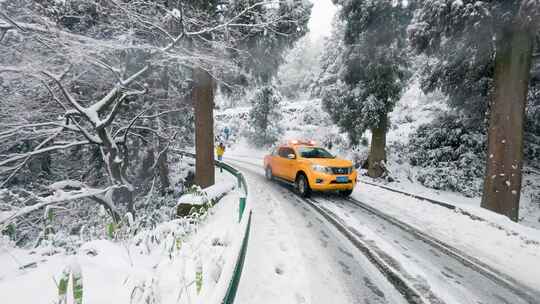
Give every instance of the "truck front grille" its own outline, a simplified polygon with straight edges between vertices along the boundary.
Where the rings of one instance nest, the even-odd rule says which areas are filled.
[[[347,175],[351,173],[352,169],[353,168],[347,167],[332,167],[332,173],[335,175]]]

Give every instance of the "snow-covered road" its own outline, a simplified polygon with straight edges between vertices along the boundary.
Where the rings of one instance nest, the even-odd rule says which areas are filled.
[[[289,304],[300,303],[407,303],[383,276],[346,238],[315,211],[303,202],[287,188],[280,185],[267,182],[261,169],[241,163],[231,162],[243,171],[248,181],[253,211],[253,223],[246,263],[240,284],[238,303],[285,303]]]
[[[316,200],[322,208],[330,212],[339,219],[341,223],[350,229],[369,245],[373,251],[377,252],[385,262],[391,265],[417,290],[431,303],[514,303],[534,303],[534,296],[512,286],[513,282],[506,282],[503,278],[496,275],[485,274],[484,269],[464,259],[456,257],[460,254],[452,252],[452,248],[446,250],[423,239],[416,234],[414,230],[404,229],[373,213],[356,205],[354,201],[331,197],[317,196]]]
[[[266,181],[263,169],[255,164],[257,160],[237,159],[230,162],[243,169],[251,186],[252,204],[254,211],[254,227],[244,275],[242,279],[239,298],[241,303],[402,303],[404,299],[374,265],[339,231],[305,201],[296,196],[288,187]],[[412,232],[397,226],[363,209],[349,201],[332,196],[316,195],[312,201],[334,217],[372,251],[399,274],[421,296],[424,303],[535,303],[536,292],[524,294],[484,274],[462,260],[424,241]]]

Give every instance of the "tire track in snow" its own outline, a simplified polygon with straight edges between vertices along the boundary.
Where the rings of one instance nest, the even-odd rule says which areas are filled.
[[[408,303],[415,304],[433,303],[442,304],[445,303],[432,293],[426,291],[422,292],[419,291],[413,286],[409,282],[400,272],[395,269],[395,265],[389,265],[388,260],[381,257],[381,253],[375,251],[359,237],[362,234],[356,233],[346,226],[334,215],[323,208],[321,208],[317,202],[311,199],[302,199],[311,206],[324,217],[333,225],[379,270],[393,286],[397,290],[402,294]]]
[[[445,298],[454,298],[448,303],[453,303],[457,300],[461,303],[478,303],[474,299],[483,303],[538,303],[536,292],[528,289],[488,268],[483,267],[475,258],[469,257],[460,251],[425,234],[421,231],[410,226],[367,205],[353,199],[346,200],[337,198],[329,200],[321,198],[317,203],[321,209],[331,214],[345,227],[354,232],[359,238],[367,240],[373,251],[379,254],[385,261],[391,265],[422,292],[432,294],[431,282],[424,278],[410,275],[394,257],[401,254],[410,261],[406,262],[426,272],[433,281],[440,280],[439,285],[444,284],[444,292],[448,293]],[[370,238],[350,226],[350,221],[328,209],[338,201],[339,203],[348,202],[350,206],[349,212],[356,210],[355,217],[368,230],[364,232],[371,232]],[[339,213],[340,209],[333,208],[334,212]],[[386,254],[390,247],[392,254]],[[439,271],[439,277],[432,275]],[[404,247],[404,243],[408,243],[408,247]],[[462,273],[454,270],[459,268]],[[387,244],[377,244],[377,242],[382,242]],[[449,290],[454,291],[453,295]]]
[[[347,200],[356,206],[365,210],[401,229],[407,232],[412,236],[417,238],[431,247],[430,249],[435,249],[455,259],[465,266],[480,274],[494,283],[509,290],[526,302],[533,304],[538,303],[540,295],[535,291],[523,286],[519,283],[506,275],[495,270],[473,257],[469,256],[464,252],[440,241],[405,223],[383,213],[372,207],[357,200],[351,198]],[[457,276],[463,278],[459,273],[452,273]],[[448,272],[453,271],[447,267]]]

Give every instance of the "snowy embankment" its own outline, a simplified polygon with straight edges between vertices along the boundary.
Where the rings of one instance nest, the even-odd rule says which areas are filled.
[[[214,201],[218,200],[236,187],[234,181],[228,181],[226,182],[219,183],[204,189],[202,192],[204,195],[192,193],[184,194],[186,195],[181,196],[177,203],[179,204],[202,205],[206,204],[209,201]]]
[[[57,248],[40,248],[33,250],[16,249],[9,244],[0,242],[0,292],[3,303],[33,304],[38,303],[55,303],[58,299],[57,285],[64,269],[80,269],[83,280],[83,303],[221,303],[229,285],[241,246],[248,216],[244,216],[242,222],[238,224],[238,192],[230,192],[234,187],[237,179],[227,173],[223,173],[218,179],[218,185],[210,188],[205,196],[191,197],[190,202],[206,197],[205,202],[210,198],[223,197],[218,204],[208,209],[208,212],[159,224],[153,229],[140,231],[118,230],[111,240],[96,240],[84,243],[75,254],[68,254]],[[37,292],[24,292],[21,286]],[[71,295],[72,286],[70,285],[67,295]]]

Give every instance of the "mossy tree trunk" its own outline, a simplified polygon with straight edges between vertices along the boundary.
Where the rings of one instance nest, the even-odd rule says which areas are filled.
[[[198,68],[194,70],[194,77],[193,100],[195,111],[195,131],[196,153],[196,175],[195,180],[196,184],[203,188],[209,187],[215,183],[214,160],[214,132],[213,111],[214,105],[213,82],[211,75],[203,69]]]
[[[490,106],[491,110],[489,119],[487,163],[482,202],[482,207],[507,216],[514,221],[518,220],[519,203],[522,179],[523,145],[525,111],[530,73],[533,44],[533,36],[531,31],[517,22],[510,27],[504,29],[497,41],[494,92]]]
[[[372,137],[370,151],[368,161],[369,159],[368,175],[373,178],[377,178],[382,176],[385,172],[385,168],[384,164],[386,161],[386,147],[387,119],[387,115],[384,115],[379,124],[376,128],[371,129],[372,133]]]

